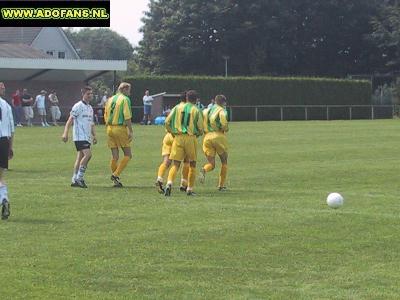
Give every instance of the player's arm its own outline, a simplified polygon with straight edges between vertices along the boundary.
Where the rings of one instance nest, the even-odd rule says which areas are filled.
[[[9,127],[11,130],[11,135],[9,139],[9,152],[8,159],[12,159],[13,157],[13,146],[14,134],[15,130],[13,116],[11,107],[9,107],[8,114],[9,114],[9,118],[8,118],[10,122]]]
[[[131,118],[132,120],[132,111],[130,99],[127,96],[123,103],[124,107],[123,111],[125,123],[128,129],[128,136],[129,140],[132,140],[133,138],[133,134],[132,123]]]
[[[68,137],[69,131],[70,128],[73,123],[73,118],[74,117],[70,116],[65,125],[63,134],[62,136],[62,140],[63,142],[67,142],[68,141]]]
[[[196,123],[199,132],[199,136],[202,135],[203,135],[204,131],[203,115],[201,111],[198,111],[198,116],[197,125]]]
[[[169,133],[173,134],[171,126],[171,120],[173,115],[175,115],[175,108],[172,109],[172,110],[166,118],[165,121],[165,128]]]
[[[226,132],[230,131],[229,130],[227,117],[227,113],[223,110],[219,113],[219,115],[221,126],[221,131]]]
[[[96,124],[92,123],[91,128],[91,132],[93,144],[97,144],[97,139],[95,129],[95,125]]]

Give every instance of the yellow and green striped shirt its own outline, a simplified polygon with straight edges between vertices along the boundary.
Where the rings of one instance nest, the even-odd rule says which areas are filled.
[[[203,134],[203,121],[202,114],[199,110],[194,104],[190,103],[185,103],[181,102],[181,103],[174,107],[171,112],[168,116],[165,121],[165,126],[167,131],[175,135],[178,134],[183,134],[199,136]]]
[[[131,102],[129,98],[121,93],[119,93],[108,99],[105,106],[104,119],[106,125],[124,125],[126,120],[130,120],[132,117]]]
[[[225,109],[219,105],[215,104],[210,108],[203,111],[204,129],[205,133],[214,132],[226,132],[229,130],[228,125],[228,118],[227,113]]]

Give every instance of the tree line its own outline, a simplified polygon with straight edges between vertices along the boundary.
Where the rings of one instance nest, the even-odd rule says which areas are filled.
[[[396,0],[208,0],[151,0],[148,11],[144,15],[142,28],[143,38],[134,50],[127,40],[121,42],[119,35],[109,30],[112,34],[105,34],[102,29],[91,30],[87,29],[76,32],[70,31],[69,35],[81,50],[81,54],[86,58],[127,59],[131,61],[130,70],[131,74],[139,73],[154,74],[184,74],[223,75],[225,70],[225,58],[229,57],[228,64],[229,75],[293,75],[342,77],[351,74],[368,74],[400,71],[400,1]]]

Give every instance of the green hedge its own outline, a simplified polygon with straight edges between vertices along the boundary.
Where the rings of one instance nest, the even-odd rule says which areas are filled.
[[[133,85],[133,105],[139,105],[142,103],[141,99],[146,88],[150,89],[151,93],[165,92],[173,94],[179,93],[183,90],[188,89],[196,89],[199,93],[203,104],[208,103],[211,98],[217,94],[223,94],[227,96],[229,105],[350,105],[360,105],[371,104],[371,83],[367,81],[346,80],[321,78],[297,78],[265,77],[232,77],[228,78],[218,77],[180,76],[147,76],[143,77],[127,77],[123,79]]]

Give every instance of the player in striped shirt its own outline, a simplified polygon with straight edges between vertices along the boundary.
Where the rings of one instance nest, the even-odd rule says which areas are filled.
[[[124,82],[119,85],[117,94],[110,98],[107,102],[105,107],[104,118],[108,140],[108,146],[111,150],[112,157],[111,159],[110,166],[112,174],[111,179],[114,183],[114,187],[121,187],[123,186],[120,180],[120,176],[123,170],[125,169],[132,157],[131,148],[131,142],[133,137],[132,122],[131,123],[132,114],[131,101],[129,97],[131,90],[131,84]],[[122,159],[118,164],[119,158],[119,148],[121,148],[124,154]]]
[[[186,98],[187,102],[185,105],[179,105],[175,106],[165,121],[166,130],[174,136],[174,139],[171,150],[170,159],[174,162],[169,172],[167,185],[165,189],[165,196],[170,196],[173,183],[182,161],[186,159],[190,161],[188,180],[187,195],[190,196],[194,195],[193,190],[196,174],[197,146],[197,138],[203,134],[203,121],[202,114],[195,105],[197,97],[197,93],[193,89],[187,92]]]
[[[77,151],[77,155],[75,163],[71,186],[73,187],[88,188],[84,180],[84,176],[89,162],[92,156],[91,147],[92,141],[95,145],[97,142],[95,131],[95,126],[93,120],[93,109],[89,103],[93,98],[93,92],[91,86],[87,86],[82,89],[82,100],[78,102],[72,107],[69,118],[66,123],[62,137],[63,142],[67,142],[70,127],[73,123],[73,139]]]
[[[227,175],[228,145],[226,134],[228,130],[228,118],[227,113],[224,107],[226,106],[226,97],[223,95],[219,95],[215,97],[215,104],[210,108],[203,111],[203,115],[205,136],[203,142],[203,151],[208,161],[208,163],[204,165],[200,172],[200,182],[204,183],[206,173],[212,171],[215,167],[215,157],[217,153],[221,161],[221,170],[220,172],[218,189],[222,191],[226,189],[225,183]]]
[[[160,165],[158,169],[156,184],[157,189],[159,193],[165,193],[165,190],[163,186],[163,180],[165,173],[171,165],[171,161],[169,157],[170,155],[173,142],[174,138],[171,133],[167,132],[163,138],[162,147],[162,153],[163,161]],[[181,183],[180,190],[186,193],[188,183],[189,161],[184,160],[182,171],[181,179]],[[181,99],[178,105],[182,106],[186,104],[186,91],[181,93],[180,99]]]

